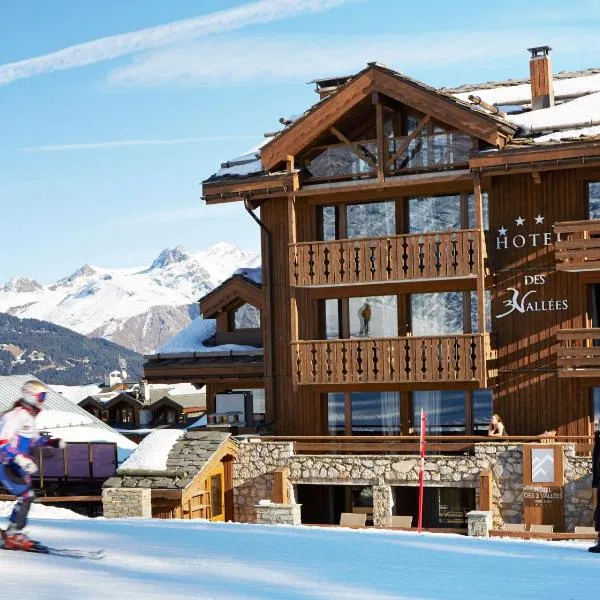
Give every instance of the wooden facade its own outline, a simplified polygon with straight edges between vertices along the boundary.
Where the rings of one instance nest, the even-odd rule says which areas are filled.
[[[581,334],[592,325],[589,291],[600,262],[597,221],[588,220],[587,183],[600,179],[593,157],[600,156],[598,142],[512,147],[510,141],[516,130],[490,115],[467,108],[444,95],[373,64],[265,145],[260,154],[264,171],[278,171],[275,175],[253,175],[246,190],[243,178],[207,180],[202,192],[209,205],[244,198],[260,208],[260,217],[269,235],[263,234],[264,280],[266,284],[264,329],[267,418],[279,435],[326,435],[329,431],[328,394],[335,391],[345,394],[346,426],[353,392],[398,391],[403,434],[412,431],[412,395],[419,390],[453,390],[466,392],[465,433],[473,433],[473,390],[487,388],[493,395],[493,411],[501,414],[510,435],[536,435],[551,429],[562,435],[589,435],[593,416],[590,388],[600,384],[600,357],[593,341],[596,333]],[[415,336],[411,322],[411,295],[461,291],[465,313],[473,316],[460,333]],[[352,338],[349,331],[349,300],[384,295],[395,297],[398,330],[387,336]],[[425,196],[455,197],[461,221],[445,231],[412,231],[408,216],[411,199]],[[346,207],[384,200],[395,203],[395,230],[384,235],[349,236]],[[327,339],[325,303],[337,301],[340,329],[333,338]],[[325,237],[323,207],[335,211],[335,236]],[[461,136],[468,139],[468,160],[452,146]],[[266,186],[288,175],[286,183],[265,195]],[[441,150],[437,145],[436,136],[447,136]],[[430,158],[416,161],[414,157],[425,152]],[[484,222],[484,202],[487,206],[489,223]],[[565,348],[568,339],[580,341]]]

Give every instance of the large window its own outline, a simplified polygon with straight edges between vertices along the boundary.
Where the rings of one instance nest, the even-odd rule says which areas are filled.
[[[339,306],[340,302],[336,299],[327,299],[325,302],[325,339],[337,339],[342,338],[340,326],[340,317]]]
[[[420,433],[420,413],[422,408],[427,414],[427,433],[431,435],[462,434],[466,432],[465,406],[466,392],[462,391],[444,391],[437,390],[433,391],[412,392],[413,404],[413,422],[415,426],[415,433]]]
[[[410,198],[408,202],[409,220],[409,233],[423,233],[433,231],[441,231],[459,229],[461,228],[461,205],[460,194],[445,196],[426,196]]]
[[[397,296],[379,296],[375,297],[349,298],[349,304],[350,338],[365,337],[394,337],[398,335],[398,329]]]
[[[234,312],[234,321],[235,329],[257,329],[261,327],[260,310],[251,304],[245,303]]]
[[[396,231],[395,214],[395,200],[360,204],[347,205],[347,238],[360,238],[377,237],[391,235],[395,235]]]
[[[477,224],[476,219],[476,214],[473,194],[468,194],[468,222],[469,228],[476,228]],[[489,230],[489,200],[487,191],[482,193],[483,217],[483,224],[485,230]]]
[[[470,294],[471,329],[472,332],[478,332],[478,312],[477,292],[473,291]],[[492,330],[491,307],[491,290],[485,290],[485,312],[486,318],[485,329],[488,334]]]
[[[330,435],[343,435],[345,432],[345,398],[343,393],[339,392],[327,394],[328,402],[328,430]]]
[[[351,392],[352,418],[352,433],[360,435],[396,435],[400,433],[400,396],[398,392]]]
[[[473,393],[473,425],[474,433],[483,433],[487,434],[490,420],[493,413],[493,394],[491,389],[476,389]]]
[[[588,215],[589,219],[600,219],[600,182],[589,182],[588,185]]]
[[[410,298],[411,304],[412,335],[417,336],[444,335],[464,332],[464,305],[462,292],[442,292],[438,293],[412,294]]]

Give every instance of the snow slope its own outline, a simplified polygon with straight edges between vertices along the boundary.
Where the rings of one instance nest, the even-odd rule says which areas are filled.
[[[142,353],[152,351],[187,325],[197,309],[194,305],[200,297],[206,294],[240,267],[255,266],[257,253],[242,250],[226,243],[219,243],[192,255],[180,247],[164,249],[150,266],[110,269],[95,266],[85,265],[70,276],[50,285],[43,286],[25,278],[13,279],[0,288],[0,311],[20,317],[45,320],[68,328],[82,334],[103,337]]]
[[[34,517],[29,534],[50,545],[88,550],[106,549],[106,556],[100,561],[75,560],[49,556],[1,552],[2,597],[23,599],[106,600],[122,599],[175,600],[198,598],[217,600],[268,599],[340,599],[375,600],[424,599],[456,600],[583,599],[596,597],[600,572],[600,557],[586,552],[587,542],[543,542],[473,538],[454,535],[302,527],[270,526],[158,520],[57,520],[57,513],[47,512],[48,520]]]

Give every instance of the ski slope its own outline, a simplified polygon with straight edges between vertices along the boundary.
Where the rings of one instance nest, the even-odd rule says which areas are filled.
[[[106,555],[100,562],[4,551],[0,551],[0,579],[3,598],[68,600],[163,599],[318,599],[388,600],[392,599],[495,600],[544,598],[565,600],[596,598],[600,576],[600,556],[587,553],[587,542],[528,542],[498,539],[486,540],[450,535],[302,527],[221,524],[198,521],[64,519],[70,513],[37,506],[29,529],[32,536],[51,546],[89,550],[105,549]]]

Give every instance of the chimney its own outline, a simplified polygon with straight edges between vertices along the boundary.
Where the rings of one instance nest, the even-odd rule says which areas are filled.
[[[339,77],[330,77],[330,78],[314,80],[309,83],[316,83],[315,91],[321,99],[325,98],[336,92],[338,88],[345,84],[353,76],[341,76]]]
[[[531,89],[532,101],[532,110],[537,110],[554,106],[554,96],[551,61],[549,55],[551,49],[548,45],[539,47],[527,48],[531,54],[530,63]]]

